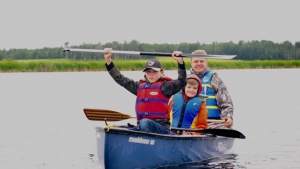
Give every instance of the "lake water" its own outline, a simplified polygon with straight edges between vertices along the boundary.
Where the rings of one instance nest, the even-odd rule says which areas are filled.
[[[0,168],[7,169],[46,169],[102,169],[98,162],[96,151],[95,126],[104,126],[104,122],[87,121],[82,108],[98,108],[109,109],[133,115],[135,97],[113,81],[107,72],[71,72],[69,73],[0,73]],[[243,140],[236,139],[234,147],[234,156],[220,161],[211,162],[205,168],[227,168],[263,169],[267,168],[278,169],[286,168],[291,169],[300,167],[300,98],[300,69],[257,69],[255,70],[218,70],[219,75],[225,83],[234,101],[234,129],[241,131],[247,138]],[[143,76],[142,72],[132,71],[124,71],[125,75],[136,80]],[[178,71],[166,71],[166,75],[176,78]],[[203,165],[195,165],[189,168],[203,168]],[[114,124],[123,124],[129,121],[122,121]]]

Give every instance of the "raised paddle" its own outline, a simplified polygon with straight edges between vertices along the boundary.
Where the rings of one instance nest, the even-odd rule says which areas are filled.
[[[84,108],[84,110],[83,110],[86,116],[89,120],[98,121],[119,121],[128,119],[133,118],[137,118],[132,116],[131,116],[127,114],[123,114],[123,113],[111,110],[101,109]],[[223,120],[216,120],[208,119],[207,122],[216,122],[221,123],[225,121]]]
[[[175,132],[180,131],[197,132],[205,133],[206,134],[210,134],[218,136],[228,137],[235,138],[244,139],[246,138],[245,135],[244,135],[240,132],[236,130],[230,129],[195,129],[179,128],[171,128],[171,131]]]
[[[148,52],[130,51],[121,51],[113,50],[112,53],[115,54],[126,54],[135,55],[158,56],[172,56],[172,53],[158,52]],[[221,59],[231,59],[237,56],[235,55],[207,55],[189,54],[183,53],[178,57],[199,57],[204,58]],[[68,43],[65,43],[65,48],[62,50],[65,52],[73,52],[90,53],[104,53],[104,50],[92,49],[88,49],[70,48],[68,45]]]

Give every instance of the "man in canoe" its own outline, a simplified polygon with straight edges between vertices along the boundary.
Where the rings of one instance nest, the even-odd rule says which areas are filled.
[[[200,93],[202,89],[202,85],[200,80],[198,76],[194,74],[192,74],[187,77],[187,82],[186,86],[182,89],[182,92],[176,94],[171,98],[169,103],[171,122],[171,127],[174,128],[200,129],[206,129],[207,127],[207,122],[208,112],[206,106],[205,101],[199,98],[198,96]],[[190,135],[201,134],[198,132],[185,132],[185,130],[182,134],[186,135]]]
[[[132,79],[126,77],[117,69],[112,60],[112,49],[107,47],[104,51],[104,57],[106,61],[106,67],[108,71],[111,76],[118,84],[122,86],[126,89],[133,94],[137,96],[135,108],[137,119],[138,129],[142,131],[163,134],[170,134],[170,124],[169,109],[168,104],[170,97],[178,92],[185,86],[186,82],[186,70],[183,58],[177,56],[180,56],[181,52],[175,50],[172,54],[172,58],[177,61],[178,65],[178,79],[174,80],[165,76],[163,68],[161,64],[158,60],[150,60],[146,62],[143,72],[145,72],[144,78],[139,81],[135,81]]]
[[[225,120],[225,124],[216,123],[212,122],[208,124],[208,128],[230,128],[233,124],[233,103],[230,95],[225,85],[220,77],[213,71],[208,67],[208,62],[206,58],[192,57],[191,60],[191,68],[190,70],[192,74],[196,74],[201,80],[202,84],[202,90],[201,95],[207,95],[206,104],[208,111],[208,119],[221,119]],[[208,54],[203,50],[197,50],[191,53],[193,54],[206,55]]]

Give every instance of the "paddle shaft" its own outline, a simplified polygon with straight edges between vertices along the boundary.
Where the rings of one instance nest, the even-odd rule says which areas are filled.
[[[133,118],[137,118],[134,116],[129,116],[131,115],[121,113],[116,111],[103,109],[96,109],[86,108],[85,107],[84,112],[86,116],[89,120],[98,121],[119,121],[128,119]],[[219,119],[221,120],[215,119],[208,119],[207,122],[222,123],[226,122],[224,121],[226,120]]]
[[[89,120],[98,121],[119,121],[132,118],[137,118],[132,116],[115,111],[111,110],[101,109],[94,109],[86,108],[85,107],[84,112],[86,116]],[[181,131],[200,132],[220,136],[236,138],[245,138],[245,136],[241,133],[235,130],[221,129],[207,129],[203,130],[197,129],[176,128],[172,128],[172,130]],[[223,120],[214,120],[208,119],[208,122],[217,122],[222,123],[225,121]]]
[[[147,52],[129,51],[121,51],[113,50],[112,53],[115,54],[122,54],[135,55],[158,56],[172,56],[172,53],[158,52]],[[196,57],[205,58],[222,59],[231,59],[237,56],[235,55],[203,55],[189,54],[183,53],[178,57]],[[104,53],[104,50],[92,49],[82,49],[65,47],[63,50],[65,52],[74,52],[91,53]]]

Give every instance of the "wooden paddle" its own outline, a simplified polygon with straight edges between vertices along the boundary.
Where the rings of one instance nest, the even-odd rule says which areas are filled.
[[[101,109],[96,109],[86,108],[85,107],[84,112],[86,116],[89,120],[98,121],[119,121],[128,119],[132,118],[136,118],[136,117],[128,115],[129,114],[123,114],[123,113],[111,110]],[[207,122],[213,122],[222,123],[226,121],[222,120],[218,120],[208,119]]]
[[[86,116],[89,120],[98,121],[119,121],[132,118],[137,118],[126,114],[111,110],[101,109],[84,108],[84,112]],[[235,138],[239,138],[243,139],[246,138],[243,134],[238,131],[230,129],[207,129],[203,130],[197,129],[174,128],[173,128],[170,130],[177,131],[183,131],[196,132],[200,132],[208,134],[212,134],[217,136],[221,136]],[[214,122],[223,123],[226,121],[222,120],[216,120],[208,119],[207,122]]]
[[[171,132],[172,131],[176,133],[178,131],[182,131],[195,132],[199,132],[207,134],[211,134],[213,135],[226,137],[235,138],[244,139],[246,138],[245,135],[244,135],[240,132],[236,130],[230,129],[194,129],[178,128],[171,128]]]
[[[89,120],[100,121],[119,121],[132,118],[136,118],[129,115],[125,114],[115,111],[112,110],[98,109],[85,108],[84,111],[84,112],[86,116]]]

